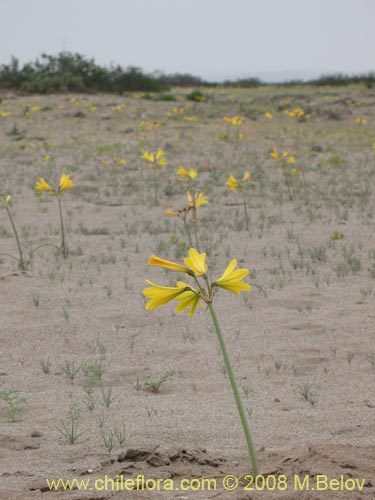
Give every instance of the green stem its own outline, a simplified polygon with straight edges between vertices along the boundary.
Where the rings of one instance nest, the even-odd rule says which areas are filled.
[[[59,210],[61,229],[62,241],[61,245],[63,253],[64,258],[67,258],[68,254],[67,245],[66,247],[65,233],[63,219],[62,213],[61,200],[59,195],[57,197]]]
[[[240,417],[246,440],[251,463],[253,476],[258,476],[258,469],[255,449],[251,435],[249,426],[239,392],[225,342],[212,303],[208,303],[208,307],[210,311],[217,335],[224,359],[226,369],[228,374]]]
[[[158,198],[158,182],[157,173],[155,169],[154,170],[154,205],[157,206],[159,205]]]
[[[243,203],[245,219],[245,225],[247,231],[249,228],[249,219],[247,209],[246,199],[244,191],[242,189]]]
[[[11,223],[16,240],[18,248],[20,259],[20,265],[22,270],[24,271],[26,270],[26,266],[23,255],[22,249],[18,235],[14,221],[9,208],[10,207],[6,206],[6,209]]]
[[[190,231],[189,225],[184,219],[183,223],[184,222],[185,229],[188,237],[189,242],[189,246],[190,248],[194,246],[193,245]]]

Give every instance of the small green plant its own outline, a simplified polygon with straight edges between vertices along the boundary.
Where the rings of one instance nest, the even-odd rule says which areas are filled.
[[[3,207],[6,211],[11,224],[14,235],[16,240],[19,256],[19,266],[22,271],[25,271],[27,267],[26,261],[24,257],[23,251],[18,233],[14,220],[11,209],[11,204],[12,196],[10,195],[5,196],[0,191],[0,202]]]
[[[94,361],[87,363],[82,366],[82,370],[83,370],[85,376],[88,377],[92,376],[100,380],[102,376],[104,371],[104,367],[102,361],[100,360],[101,361],[94,360]]]
[[[346,359],[349,365],[350,367],[353,360],[355,355],[352,351],[348,351],[346,354]]]
[[[317,403],[317,399],[315,394],[312,389],[311,385],[307,382],[299,387],[299,393],[302,399],[303,399],[309,403],[313,406]]]
[[[118,444],[119,442],[120,447],[122,447],[126,440],[125,427],[125,425],[123,425],[122,429],[120,429],[116,426],[114,426],[112,430],[113,434],[117,440]]]
[[[67,420],[61,420],[61,426],[57,429],[62,435],[66,440],[66,441],[72,445],[76,442],[79,436],[83,434],[83,431],[79,433],[78,430],[79,422],[81,415],[81,411],[78,403],[71,403],[68,414]]]
[[[131,383],[131,384],[136,391],[139,391],[142,387],[142,385],[140,381],[139,377],[138,375],[136,381]]]
[[[84,402],[86,406],[89,411],[93,411],[95,408],[95,400],[93,394],[89,393],[90,394],[87,394],[85,399]]]
[[[109,409],[113,401],[112,394],[112,388],[109,388],[105,391],[102,387],[101,392],[103,401],[107,409]]]
[[[0,390],[0,400],[4,401],[7,405],[8,421],[12,423],[16,422],[17,415],[22,411],[22,406],[27,404],[27,399],[23,396],[20,395],[20,390],[10,389],[8,390]]]
[[[49,360],[49,359],[45,360],[41,360],[40,362],[40,366],[43,372],[43,373],[47,374],[50,373],[51,364]]]
[[[279,372],[281,370],[282,366],[282,362],[280,361],[275,361],[274,365],[277,372]]]
[[[96,338],[96,344],[99,351],[100,357],[101,360],[105,360],[106,348],[102,342],[101,342],[99,338]]]
[[[151,376],[150,375],[146,376],[147,380],[145,380],[144,385],[145,386],[151,390],[151,392],[155,393],[159,393],[161,385],[166,382],[171,375],[171,372],[166,372],[160,379],[156,380],[151,380]]]
[[[104,414],[100,415],[99,414],[96,418],[96,422],[99,429],[103,429],[105,421]]]
[[[32,296],[33,303],[35,307],[38,307],[40,303],[40,297],[38,293],[33,293]]]
[[[344,233],[343,233],[340,231],[336,230],[331,233],[331,240],[335,241],[336,240],[340,240],[344,238]]]
[[[109,453],[112,451],[113,447],[114,436],[113,433],[112,429],[110,429],[107,435],[102,428],[101,433],[101,434],[105,448]]]
[[[67,304],[68,305],[64,305],[62,309],[62,314],[64,318],[66,321],[70,318],[71,314],[71,310],[69,305]]]
[[[70,379],[72,383],[73,382],[82,366],[80,364],[77,368],[74,362],[65,361],[63,366],[61,368],[63,372]]]

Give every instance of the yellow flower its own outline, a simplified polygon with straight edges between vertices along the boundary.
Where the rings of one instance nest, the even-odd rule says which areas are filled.
[[[237,190],[239,186],[239,184],[235,177],[231,175],[228,179],[226,184],[227,184],[228,187],[233,190]]]
[[[46,191],[52,193],[54,193],[54,191],[52,187],[46,182],[44,178],[42,178],[36,183],[35,188],[35,190],[38,191]]]
[[[270,120],[273,118],[273,117],[272,113],[268,112],[266,112],[265,115],[266,118]]]
[[[54,190],[45,180],[44,178],[41,178],[36,184],[34,189],[37,191],[46,191],[50,193],[51,194],[56,195],[60,193],[60,192],[64,190],[73,188],[75,185],[71,179],[69,175],[62,173],[59,185],[58,190]]]
[[[154,284],[150,281],[146,280],[150,287],[143,290],[143,295],[149,299],[150,299],[146,304],[146,310],[153,311],[155,308],[160,307],[166,304],[180,295],[185,292],[185,288],[180,286],[176,287],[166,287]]]
[[[277,150],[273,147],[271,152],[269,156],[278,161],[285,161],[290,164],[295,163],[295,161],[296,161],[294,156],[289,156],[291,152],[291,150],[288,150],[283,152],[281,158]]]
[[[205,197],[205,193],[204,192],[200,192],[195,195],[195,206],[196,208],[200,208],[202,206],[207,204],[208,202]]]
[[[47,154],[46,154],[43,159],[46,161],[49,161],[51,158],[51,156]]]
[[[164,157],[164,152],[162,149],[158,149],[157,153],[155,154],[147,151],[142,154],[141,158],[149,162],[150,163],[156,163],[160,166],[163,166],[167,163]]]
[[[153,163],[155,160],[154,154],[151,153],[147,151],[142,154],[141,158],[149,162]]]
[[[174,217],[172,216],[178,216],[179,214],[179,213],[176,208],[176,210],[171,209],[167,209],[165,212],[165,216],[166,215]]]
[[[184,262],[188,269],[192,271],[198,277],[203,275],[207,272],[208,267],[205,261],[206,257],[206,253],[200,253],[194,248],[189,248],[189,257],[184,258]]]
[[[276,150],[273,146],[272,151],[270,154],[271,157],[276,160],[279,160],[280,158],[277,150]]]
[[[157,153],[156,154],[156,160],[160,160],[164,155],[164,151],[162,149],[158,149]]]
[[[181,178],[179,179],[181,182],[185,182],[187,180],[183,178],[186,177],[190,178],[190,180],[194,180],[197,176],[198,175],[197,171],[193,168],[192,167],[189,171],[184,168],[182,166],[177,169],[177,174],[181,176]]]
[[[12,114],[10,112],[4,111],[0,111],[0,117],[8,117]]]
[[[228,187],[233,190],[237,190],[239,188],[243,188],[243,185],[239,183],[235,177],[231,175],[228,179],[226,184],[227,184]],[[250,178],[251,176],[250,172],[245,172],[243,175],[242,180],[243,182],[247,182]]]
[[[367,123],[367,119],[363,119],[359,117],[356,118],[356,123],[359,124],[361,124],[366,125]]]
[[[118,164],[122,166],[125,166],[126,164],[126,160],[124,159],[122,159],[118,161]]]
[[[179,295],[174,298],[179,302],[176,308],[176,313],[182,312],[190,307],[189,316],[192,317],[198,304],[202,308],[202,304],[200,301],[200,297],[197,291],[190,287],[190,285],[184,282],[179,281],[176,283],[179,288],[181,288],[185,290]]]
[[[37,105],[33,106],[32,105],[31,110],[32,112],[36,112],[41,110],[42,109],[41,106]]]
[[[207,204],[208,202],[205,197],[205,193],[203,192],[195,193],[194,198],[189,191],[187,191],[187,195],[189,206],[190,207],[194,209],[200,208],[203,205]]]
[[[298,168],[292,168],[291,170],[291,174],[296,176],[297,174],[298,176],[299,172]]]
[[[223,119],[225,121],[233,126],[237,126],[241,125],[244,121],[244,118],[239,116],[235,116],[231,118],[226,116],[224,116]]]
[[[63,173],[62,174],[60,179],[59,190],[60,191],[61,191],[75,187],[75,185],[71,179],[70,176]]]
[[[187,273],[189,270],[188,268],[179,264],[166,260],[160,258],[155,256],[151,256],[149,259],[148,264],[150,266],[157,266],[166,268],[174,271]]]
[[[215,281],[214,285],[228,290],[236,294],[236,295],[240,295],[240,291],[248,291],[251,289],[250,285],[241,281],[248,275],[249,271],[246,269],[242,269],[242,268],[235,270],[237,263],[236,259],[233,259],[229,264],[225,270],[223,274],[219,279]]]
[[[7,195],[6,199],[5,200],[6,204],[9,204],[12,198],[12,197],[11,195]]]

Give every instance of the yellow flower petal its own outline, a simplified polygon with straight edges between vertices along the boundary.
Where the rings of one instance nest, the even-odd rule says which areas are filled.
[[[70,176],[63,173],[62,174],[60,179],[59,190],[60,191],[61,191],[75,187],[75,185],[71,179]]]
[[[229,186],[231,190],[237,190],[239,186],[239,184],[235,177],[231,175],[228,179],[226,184],[227,184],[228,188]]]
[[[149,259],[148,264],[150,266],[157,266],[166,268],[175,271],[179,272],[183,272],[185,273],[189,271],[190,270],[186,267],[176,263],[166,260],[160,258],[155,256],[151,256]]]
[[[197,306],[202,307],[202,303],[200,301],[200,297],[197,291],[191,288],[189,284],[179,281],[177,283],[178,287],[186,289],[181,294],[176,297],[176,299],[179,303],[176,308],[176,313],[182,312],[188,308],[190,308],[189,312],[189,316],[192,317],[194,313]]]
[[[142,154],[141,158],[151,163],[153,163],[155,160],[154,154],[151,153],[147,151]]]
[[[243,180],[244,182],[250,179],[251,175],[250,172],[245,172],[243,176]]]
[[[166,304],[177,297],[179,295],[183,293],[185,289],[181,287],[166,287],[154,284],[150,281],[146,280],[150,287],[143,290],[143,295],[149,299],[145,306],[147,310],[153,311],[155,308],[160,307]]]
[[[246,269],[242,268],[235,270],[237,263],[236,259],[233,259],[229,264],[225,270],[223,274],[219,279],[215,281],[214,285],[228,290],[236,294],[236,295],[240,295],[240,291],[248,291],[251,289],[250,285],[242,281],[248,274],[250,272]]]
[[[40,178],[38,182],[36,184],[34,189],[37,191],[46,191],[52,193],[54,193],[54,191],[52,187],[46,182],[44,178]]]
[[[194,248],[189,248],[189,257],[185,258],[184,262],[188,269],[190,269],[197,276],[202,276],[207,271],[208,267],[205,261],[206,257],[206,253],[200,253]]]
[[[202,206],[207,204],[208,202],[205,197],[205,193],[203,192],[201,192],[196,194],[194,200],[195,208],[198,208]]]
[[[188,173],[185,168],[181,166],[181,167],[178,168],[176,173],[179,175],[184,176],[188,176]]]

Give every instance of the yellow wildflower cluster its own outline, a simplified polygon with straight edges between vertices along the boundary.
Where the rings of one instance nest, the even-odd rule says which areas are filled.
[[[193,168],[187,170],[182,166],[178,168],[176,173],[180,176],[179,179],[180,182],[185,182],[194,180],[197,176],[198,175],[197,171]]]
[[[142,121],[140,123],[139,121],[138,127],[140,131],[150,130],[154,130],[160,127],[161,125],[161,123],[160,122]]]
[[[207,204],[208,202],[205,196],[205,192],[198,192],[193,195],[187,190],[187,198],[188,202],[186,206],[181,209],[178,208],[173,205],[169,205],[167,210],[166,210],[165,214],[169,216],[176,216],[181,218],[185,223],[187,215],[191,211],[194,219],[196,210],[202,206]]]
[[[186,112],[188,108],[186,107],[174,107],[171,111],[167,113],[167,116],[171,118],[174,117],[176,117],[182,115]]]
[[[245,119],[244,118],[240,116],[236,116],[232,117],[224,116],[223,119],[226,122],[232,125],[233,126],[238,126],[242,125]]]
[[[0,111],[0,117],[5,118],[5,117],[9,117],[11,114],[10,112],[4,111]]]
[[[356,123],[360,125],[366,125],[367,123],[367,119],[362,119],[364,118],[357,117],[356,119]]]
[[[150,163],[154,166],[156,165],[161,167],[165,165],[166,165],[167,162],[166,162],[164,150],[160,149],[158,149],[156,153],[152,153],[147,151],[142,154],[141,158]]]
[[[61,192],[65,190],[73,188],[75,185],[71,179],[69,175],[62,173],[61,175],[60,182],[58,188],[59,189],[54,189],[48,184],[44,178],[40,178],[38,182],[36,184],[34,189],[40,192],[45,191],[53,195],[57,195]]]
[[[291,110],[285,110],[285,114],[289,117],[294,118],[299,118],[303,120],[306,120],[310,118],[310,116],[309,114],[305,114],[304,110],[301,108],[298,107]]]
[[[146,283],[151,286],[143,290],[143,294],[149,300],[146,304],[146,309],[151,311],[168,303],[175,299],[178,303],[176,309],[178,313],[189,309],[189,315],[193,316],[197,306],[201,307],[202,303],[211,304],[217,287],[225,289],[239,295],[241,291],[248,291],[251,289],[250,285],[242,281],[250,272],[246,269],[236,269],[237,263],[235,258],[229,263],[221,277],[211,283],[206,273],[208,269],[206,262],[206,253],[200,253],[194,248],[190,248],[183,265],[168,261],[155,256],[151,256],[147,265],[162,267],[174,271],[184,273],[193,279],[197,287],[183,281],[176,281],[176,287],[166,287],[155,284],[147,279]],[[204,280],[200,283],[199,278]]]
[[[3,206],[6,207],[10,202],[12,198],[13,197],[9,194],[5,196],[1,191],[0,193],[0,199]]]
[[[291,150],[288,150],[281,153],[281,154],[273,147],[271,152],[269,156],[278,161],[284,162],[288,164],[294,164],[296,160],[295,161],[295,156],[291,155]]]
[[[240,182],[232,175],[228,178],[227,183],[226,183],[229,188],[234,191],[238,189],[242,189],[245,185],[243,183],[247,182],[250,178],[251,176],[250,172],[245,172],[242,178],[242,183]]]
[[[125,107],[125,105],[123,104],[118,104],[120,105],[116,105],[112,107],[112,111],[118,112],[123,110]]]
[[[264,115],[267,119],[272,120],[273,116],[272,113],[268,112],[267,111]]]

